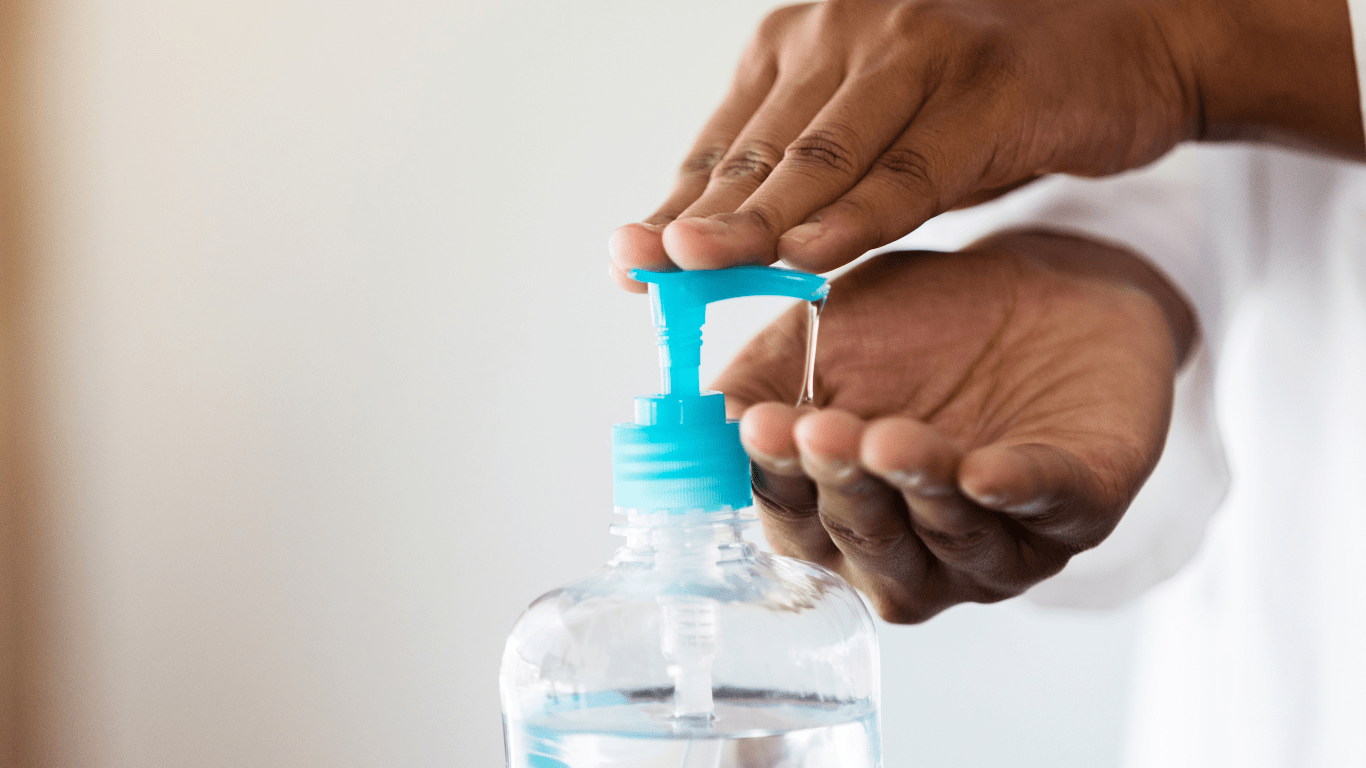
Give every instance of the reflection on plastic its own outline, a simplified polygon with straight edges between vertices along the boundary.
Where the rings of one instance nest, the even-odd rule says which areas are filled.
[[[816,565],[762,553],[743,540],[739,529],[752,521],[731,510],[668,515],[626,509],[627,522],[613,530],[627,539],[613,560],[593,574],[536,600],[520,618],[505,647],[500,680],[510,768],[614,768],[618,766],[825,768],[879,768],[879,671],[875,628],[861,599],[842,578]]]

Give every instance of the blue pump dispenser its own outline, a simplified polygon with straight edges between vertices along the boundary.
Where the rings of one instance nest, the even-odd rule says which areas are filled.
[[[706,304],[730,298],[759,295],[785,296],[812,301],[823,299],[830,289],[824,277],[773,267],[745,266],[721,270],[654,272],[633,269],[630,277],[648,283],[653,319],[657,329],[663,394],[635,398],[635,422],[613,426],[614,505],[621,508],[679,513],[695,510],[739,509],[752,505],[749,462],[740,442],[738,422],[726,420],[724,396],[718,392],[700,392],[699,368]]]

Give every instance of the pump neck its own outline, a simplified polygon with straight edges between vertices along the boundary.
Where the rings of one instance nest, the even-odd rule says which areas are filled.
[[[618,509],[626,521],[612,525],[611,532],[626,538],[625,544],[617,553],[615,562],[649,564],[659,568],[710,569],[721,563],[752,558],[757,551],[743,539],[742,530],[756,521],[753,517],[741,515],[739,511],[728,509],[712,512],[695,511],[679,514],[662,514],[653,510]]]
[[[731,298],[756,295],[778,295],[814,301],[822,299],[828,294],[828,284],[820,276],[769,267],[743,266],[721,270],[678,272],[653,272],[632,269],[631,276],[648,284],[653,321],[658,331],[658,347],[665,395],[683,398],[698,396],[700,389],[699,372],[702,331],[708,304]]]
[[[829,292],[825,280],[819,276],[766,267],[747,266],[721,270],[654,272],[632,270],[632,278],[648,283],[662,374],[662,394],[637,398],[634,423],[613,425],[613,460],[614,500],[618,506],[656,510],[743,508],[752,505],[749,460],[740,442],[738,422],[727,420],[723,394],[699,391],[699,372],[703,327],[708,303],[749,295],[782,295],[811,301],[822,299]]]

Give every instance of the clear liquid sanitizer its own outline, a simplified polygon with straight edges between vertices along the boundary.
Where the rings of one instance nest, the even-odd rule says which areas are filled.
[[[752,505],[749,461],[741,446],[737,422],[726,420],[723,394],[698,391],[701,332],[707,303],[746,295],[783,295],[817,302],[829,291],[822,277],[775,268],[743,267],[724,270],[659,273],[635,271],[632,276],[649,284],[664,381],[664,394],[636,399],[635,422],[613,427],[614,505],[625,521],[612,529],[627,540],[611,562],[585,578],[539,597],[521,616],[505,646],[500,678],[508,767],[523,768],[880,768],[878,647],[872,620],[858,594],[840,577],[814,564],[759,552],[743,540],[740,530],[753,519],[741,512]]]

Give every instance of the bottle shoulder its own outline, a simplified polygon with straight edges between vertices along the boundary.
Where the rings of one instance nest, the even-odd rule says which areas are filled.
[[[874,637],[874,622],[860,594],[840,576],[814,563],[756,551],[752,555],[705,570],[662,568],[640,562],[612,562],[533,601],[514,627],[511,640],[523,639],[536,646],[558,635],[592,636],[594,643],[627,644],[632,637],[647,645],[658,641],[658,618],[662,602],[696,600],[714,604],[723,624],[746,628],[746,635],[761,643],[784,642],[817,645],[840,644],[854,637]]]
[[[839,575],[817,564],[756,550],[741,558],[704,567],[661,567],[652,562],[614,561],[568,584],[546,593],[532,603],[533,607],[545,601],[555,601],[558,605],[608,597],[615,602],[641,601],[654,604],[660,596],[695,596],[725,604],[753,603],[793,611],[817,609],[829,603],[865,609],[857,592]]]

